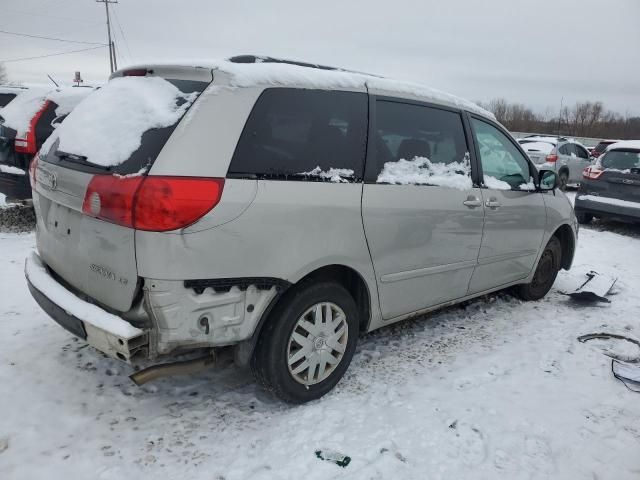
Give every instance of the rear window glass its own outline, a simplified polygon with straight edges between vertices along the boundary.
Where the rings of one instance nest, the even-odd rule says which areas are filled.
[[[4,107],[10,103],[16,96],[16,94],[4,93],[0,93],[0,108]]]
[[[605,151],[607,147],[608,146],[612,144],[614,142],[601,142],[594,148],[594,152],[601,153]]]
[[[229,175],[277,179],[324,181],[360,181],[362,177],[366,140],[367,118],[367,97],[365,93],[277,88],[264,90],[254,107],[241,135],[229,168]]]
[[[174,124],[167,127],[153,128],[144,132],[140,139],[140,146],[124,161],[115,165],[103,166],[95,162],[87,161],[87,158],[78,155],[73,152],[66,152],[60,149],[60,139],[56,140],[42,159],[50,163],[59,164],[67,168],[94,173],[107,172],[123,175],[133,174],[148,170],[151,166],[170,137],[182,117],[180,117]],[[184,94],[200,93],[208,86],[209,82],[173,79],[163,79],[174,86]],[[100,140],[110,142],[118,142],[119,138],[104,138],[105,132],[100,132],[103,136]],[[177,107],[186,102],[180,97],[176,102]],[[113,116],[118,117],[118,111],[114,109]]]
[[[605,154],[600,161],[603,168],[622,170],[636,168],[640,168],[640,152],[636,151],[611,150]]]

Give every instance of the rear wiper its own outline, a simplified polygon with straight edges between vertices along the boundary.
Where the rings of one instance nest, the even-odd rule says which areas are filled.
[[[54,154],[60,161],[72,163],[84,166],[85,167],[89,167],[96,170],[107,171],[111,171],[112,167],[110,166],[104,166],[93,164],[87,161],[87,156],[78,155],[67,152],[60,150],[56,150]]]

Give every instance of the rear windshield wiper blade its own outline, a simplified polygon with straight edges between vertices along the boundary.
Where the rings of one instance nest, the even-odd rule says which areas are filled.
[[[56,150],[55,155],[60,161],[72,163],[81,165],[85,166],[89,166],[98,170],[110,171],[112,167],[108,166],[95,165],[87,161],[87,156],[78,155],[67,152],[60,150]]]

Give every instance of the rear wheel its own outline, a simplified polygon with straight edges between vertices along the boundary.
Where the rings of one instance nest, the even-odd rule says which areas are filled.
[[[517,295],[524,300],[538,300],[544,297],[548,292],[556,279],[561,263],[562,248],[558,239],[554,236],[549,241],[540,258],[532,280],[529,284],[519,285],[516,290]]]
[[[579,224],[586,224],[590,223],[593,219],[593,215],[592,214],[580,212],[581,213],[576,213],[576,217],[578,221]]]
[[[331,282],[305,284],[290,292],[273,311],[258,340],[251,364],[255,378],[265,389],[272,392],[282,400],[292,403],[303,403],[319,398],[331,390],[340,380],[352,359],[356,346],[359,326],[357,306],[347,290],[339,284]]]
[[[569,177],[567,172],[565,171],[561,171],[558,176],[559,180],[559,186],[560,190],[565,191],[566,191],[568,183]]]

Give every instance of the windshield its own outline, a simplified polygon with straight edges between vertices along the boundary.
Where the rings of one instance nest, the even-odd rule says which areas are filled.
[[[602,158],[600,162],[603,168],[622,170],[625,170],[633,168],[640,168],[640,151],[635,151],[631,150],[627,151],[619,150],[613,150],[606,153]]]

